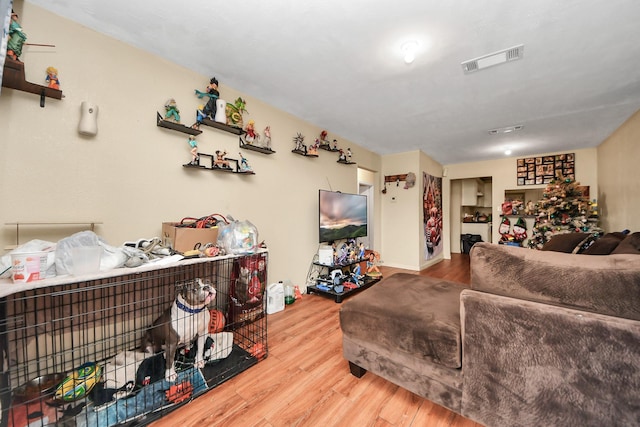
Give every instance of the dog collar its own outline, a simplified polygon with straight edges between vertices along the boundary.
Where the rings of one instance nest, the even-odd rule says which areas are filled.
[[[191,314],[195,314],[201,312],[206,309],[206,306],[204,307],[194,309],[187,306],[181,303],[181,302],[177,300],[176,303],[177,307],[184,311],[185,311]]]

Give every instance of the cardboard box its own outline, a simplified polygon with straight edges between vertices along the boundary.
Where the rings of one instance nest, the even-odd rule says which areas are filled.
[[[206,228],[200,228],[178,227],[179,223],[173,222],[164,222],[162,225],[162,237],[163,245],[168,246],[179,252],[185,252],[194,249],[199,244],[202,249],[209,243],[216,244],[218,235],[218,227]]]

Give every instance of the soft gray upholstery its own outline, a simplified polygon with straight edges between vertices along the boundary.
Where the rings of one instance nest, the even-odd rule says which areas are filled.
[[[395,274],[344,302],[340,314],[343,337],[343,355],[356,367],[362,368],[489,427],[538,426],[640,426],[640,258],[637,254],[640,236],[635,233],[625,238],[620,254],[602,255],[583,255],[536,250],[478,242],[471,251],[471,290],[459,284],[412,274]],[[352,373],[361,375],[362,370],[352,369]]]

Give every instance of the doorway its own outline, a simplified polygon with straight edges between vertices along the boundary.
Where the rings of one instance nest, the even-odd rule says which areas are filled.
[[[363,183],[359,183],[359,194],[367,196],[367,236],[360,239],[364,244],[366,249],[373,249],[372,243],[374,242],[374,225],[374,186],[370,184]]]

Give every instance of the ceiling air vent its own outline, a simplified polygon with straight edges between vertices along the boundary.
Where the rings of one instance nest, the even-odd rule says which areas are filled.
[[[499,128],[488,130],[488,133],[491,135],[504,134],[522,130],[524,126],[522,125],[514,125],[516,126],[511,126]]]
[[[523,55],[524,45],[520,45],[489,54],[461,63],[464,73],[467,74],[472,73],[492,66],[516,60],[521,59]]]

